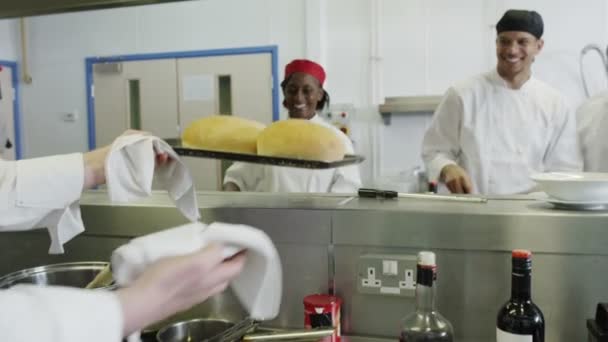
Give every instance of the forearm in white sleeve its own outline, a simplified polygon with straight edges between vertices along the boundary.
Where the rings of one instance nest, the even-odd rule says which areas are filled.
[[[123,329],[123,315],[121,305],[116,295],[112,292],[101,290],[85,290],[63,287],[41,287],[33,285],[19,285],[7,290],[0,290],[0,340],[13,342],[28,341],[63,342],[121,342]]]
[[[329,191],[332,193],[357,193],[358,189],[362,187],[362,183],[358,164],[337,168],[333,174],[332,181]],[[355,154],[354,147],[352,142],[349,137],[339,130],[336,130],[340,137],[345,147],[345,154]]]
[[[336,193],[357,193],[358,189],[361,188],[362,184],[359,169],[357,165],[353,165],[344,167],[337,168],[333,178],[334,178],[329,192]]]
[[[445,166],[456,164],[457,157],[460,152],[460,148],[459,135],[463,112],[463,105],[460,98],[454,89],[450,88],[439,105],[433,116],[431,124],[424,136],[422,146],[422,158],[426,166],[429,181],[439,181],[441,171]]]
[[[240,191],[256,191],[259,182],[263,176],[263,165],[240,162],[235,162],[226,170],[223,182],[224,185],[228,183],[233,183],[238,186]]]
[[[84,181],[84,165],[82,153],[71,154],[15,161],[6,161],[0,160],[0,231],[17,231],[45,227],[49,228],[53,243],[51,251],[55,253],[62,252],[61,244],[84,230],[79,208],[78,201],[82,193]]]

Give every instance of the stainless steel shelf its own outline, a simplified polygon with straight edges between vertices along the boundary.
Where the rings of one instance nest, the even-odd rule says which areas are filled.
[[[393,114],[400,115],[417,114],[421,113],[432,114],[436,109],[442,98],[442,96],[404,96],[402,97],[389,97],[385,98],[385,103],[379,106],[379,111],[385,125],[390,125],[392,116]]]

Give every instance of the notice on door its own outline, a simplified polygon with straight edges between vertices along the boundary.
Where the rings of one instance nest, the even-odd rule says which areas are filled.
[[[215,96],[215,76],[207,74],[202,74],[198,75],[187,75],[183,77],[181,87],[182,85],[182,97],[183,101],[209,101],[214,100]]]

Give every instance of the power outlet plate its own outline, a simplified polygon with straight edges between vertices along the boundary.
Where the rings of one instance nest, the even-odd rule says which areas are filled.
[[[417,259],[416,255],[381,254],[364,254],[359,257],[359,261],[357,279],[357,288],[359,293],[368,294],[413,297],[415,294],[415,280]]]

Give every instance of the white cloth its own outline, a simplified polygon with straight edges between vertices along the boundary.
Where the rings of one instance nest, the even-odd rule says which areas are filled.
[[[493,70],[450,88],[435,112],[431,124],[424,137],[422,151],[422,157],[426,165],[430,180],[437,180],[443,167],[452,164],[461,165],[471,178],[475,193],[488,194],[510,194],[525,193],[534,189],[534,183],[528,178],[531,173],[553,171],[579,171],[582,167],[577,140],[574,114],[557,91],[544,83],[532,77],[518,90],[510,89],[502,78]]]
[[[164,189],[168,191],[169,196],[174,202],[177,208],[191,221],[197,221],[200,217],[195,189],[189,170],[169,145],[158,137],[141,134],[122,135],[114,141],[108,154],[105,166],[106,182],[110,199],[114,202],[129,202],[147,197],[151,194],[153,178],[156,178]],[[166,152],[174,161],[163,166],[155,168],[156,152]]]
[[[242,272],[232,281],[231,286],[237,296],[252,318],[259,320],[271,319],[277,316],[279,311],[282,291],[282,272],[279,255],[269,237],[263,231],[244,225],[238,225],[222,223],[213,223],[208,226],[200,222],[196,222],[134,239],[113,252],[111,260],[113,276],[119,285],[127,285],[137,278],[147,266],[164,257],[182,255],[194,252],[213,242],[223,244],[228,248],[224,251],[228,257],[243,249],[247,249],[247,260]]]
[[[224,184],[231,182],[237,185],[241,191],[262,192],[286,192],[355,193],[361,186],[361,179],[358,166],[353,165],[332,169],[317,170],[237,162],[227,169],[224,179]],[[335,127],[325,121],[316,114],[310,121],[332,129],[341,139],[345,145],[347,154],[354,154],[354,149],[352,143],[346,135]]]
[[[63,253],[63,244],[70,240],[84,230],[78,201],[83,190],[84,178],[84,164],[82,154],[77,153],[65,155],[14,161],[0,161],[0,231],[16,231],[27,230],[37,227],[47,227],[51,240],[51,245],[49,250],[51,254]]]
[[[577,115],[577,122],[579,138],[584,165],[584,171],[595,172],[608,172],[608,140],[605,135],[608,130],[608,91],[595,95],[578,108]]]
[[[18,285],[8,290],[0,290],[0,305],[4,308],[0,312],[0,341],[15,342],[44,341],[49,342],[120,342],[122,337],[123,321],[121,304],[115,294],[107,291],[99,290],[85,291],[81,289],[54,286],[50,287],[41,287],[33,285]]]

